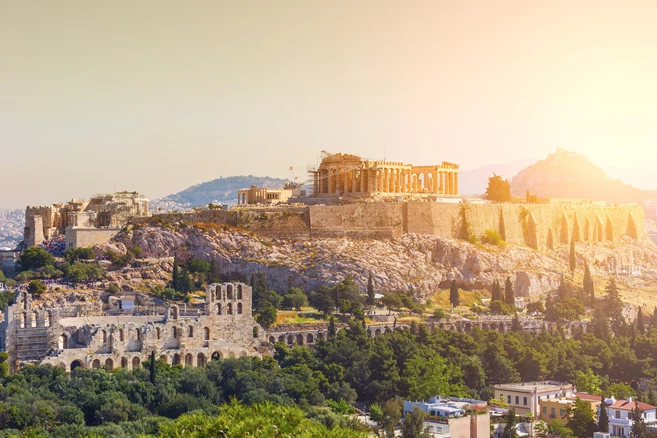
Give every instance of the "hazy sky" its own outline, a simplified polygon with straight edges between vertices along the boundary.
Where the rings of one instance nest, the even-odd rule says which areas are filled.
[[[304,175],[307,165],[315,163],[321,150],[356,153],[368,157],[431,164],[445,160],[461,163],[464,170],[529,157],[542,158],[559,146],[585,154],[612,175],[643,188],[657,188],[657,1],[636,1],[373,0],[149,1],[0,1],[0,207],[21,207],[122,189],[139,190],[153,199],[220,176],[247,174],[290,177],[290,165]]]

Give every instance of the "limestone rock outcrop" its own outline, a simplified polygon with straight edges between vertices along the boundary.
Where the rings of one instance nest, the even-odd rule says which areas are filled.
[[[406,234],[398,238],[385,240],[336,238],[293,240],[267,239],[245,231],[215,227],[201,229],[193,226],[166,226],[147,225],[118,235],[114,241],[95,250],[101,252],[107,249],[122,253],[135,246],[142,248],[142,256],[152,261],[144,267],[110,273],[112,280],[134,286],[146,278],[162,285],[170,277],[172,258],[176,253],[182,262],[192,257],[212,261],[219,273],[229,278],[248,280],[255,272],[266,275],[270,287],[281,292],[294,285],[310,291],[322,284],[338,282],[350,274],[364,291],[371,273],[377,291],[411,291],[421,300],[442,288],[446,288],[454,279],[462,288],[489,289],[495,279],[503,281],[508,275],[514,280],[516,296],[534,296],[556,289],[563,275],[568,272],[568,249],[566,245],[554,251],[539,252],[528,247],[512,245],[505,248],[474,244],[455,239],[428,235]],[[628,241],[622,245],[609,243],[581,243],[576,247],[580,262],[588,259],[594,273],[606,269],[609,257],[617,257],[620,246],[632,252],[634,263],[650,275],[657,265],[657,246],[646,242],[632,243]]]

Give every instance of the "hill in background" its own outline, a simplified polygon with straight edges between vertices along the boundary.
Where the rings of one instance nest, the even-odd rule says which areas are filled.
[[[524,196],[527,190],[540,197],[559,198],[578,198],[605,201],[609,204],[617,204],[632,203],[643,204],[646,200],[657,197],[657,191],[646,191],[610,178],[603,170],[595,165],[585,156],[558,148],[556,152],[519,172],[511,181],[511,190],[513,195]]]
[[[249,188],[252,184],[262,188],[282,188],[288,180],[279,178],[261,177],[250,175],[248,176],[233,176],[224,178],[220,178],[190,187],[178,193],[151,201],[151,209],[161,208],[165,210],[181,209],[199,206],[205,206],[211,203],[236,203],[237,199],[237,190],[244,188]]]
[[[488,185],[488,179],[494,174],[500,175],[505,179],[509,179],[528,166],[536,162],[536,158],[527,158],[508,163],[485,166],[480,168],[464,171],[460,171],[459,176],[459,190],[462,195],[480,195],[485,193]]]

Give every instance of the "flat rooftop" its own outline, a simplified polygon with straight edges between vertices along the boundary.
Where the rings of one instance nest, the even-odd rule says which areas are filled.
[[[538,392],[558,390],[563,387],[572,389],[572,385],[567,383],[558,382],[550,381],[541,381],[537,382],[529,382],[517,383],[503,384],[495,385],[495,390],[503,390],[521,392],[529,392],[538,391]]]

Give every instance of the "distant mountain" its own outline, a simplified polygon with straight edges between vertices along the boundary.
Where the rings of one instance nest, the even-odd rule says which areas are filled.
[[[467,171],[459,171],[459,192],[464,195],[476,195],[485,193],[488,185],[488,179],[495,174],[499,175],[506,179],[510,179],[514,175],[531,164],[535,163],[536,159],[530,158],[525,159],[503,164],[491,165]]]
[[[277,178],[250,176],[234,176],[221,178],[195,185],[175,194],[170,195],[166,197],[157,199],[151,202],[151,209],[161,208],[165,210],[188,208],[199,206],[205,206],[210,203],[216,202],[221,203],[235,203],[237,200],[237,190],[244,188],[249,188],[252,184],[262,188],[276,188],[283,187],[289,180]]]
[[[511,190],[513,195],[525,196],[527,189],[540,197],[563,198],[579,198],[605,201],[609,204],[642,203],[649,199],[657,197],[657,191],[645,191],[611,178],[600,168],[595,165],[585,156],[558,148],[556,152],[521,171],[512,179]]]

